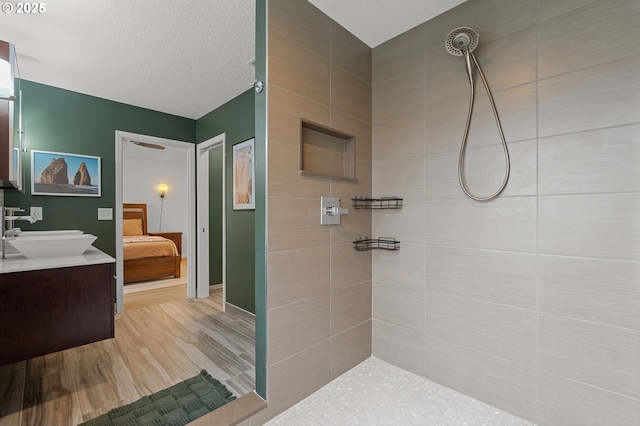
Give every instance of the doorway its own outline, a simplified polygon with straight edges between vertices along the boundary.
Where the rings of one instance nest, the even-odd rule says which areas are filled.
[[[226,134],[223,133],[197,145],[198,155],[197,194],[197,233],[196,242],[198,250],[198,260],[203,260],[197,262],[197,297],[207,297],[209,293],[209,286],[220,284],[222,288],[222,310],[225,311],[226,303],[226,196],[225,174],[226,166],[225,146]]]
[[[116,176],[115,207],[114,211],[115,217],[116,243],[116,312],[122,312],[124,308],[124,270],[122,237],[123,233],[123,189],[125,184],[124,179],[124,151],[126,146],[134,142],[152,147],[166,147],[183,153],[186,159],[186,187],[173,189],[186,195],[183,207],[184,211],[183,219],[186,224],[185,240],[186,244],[181,245],[184,251],[194,260],[187,262],[187,297],[192,298],[196,297],[197,293],[196,264],[195,223],[195,145],[191,143],[120,131],[116,131],[115,149],[116,147]]]

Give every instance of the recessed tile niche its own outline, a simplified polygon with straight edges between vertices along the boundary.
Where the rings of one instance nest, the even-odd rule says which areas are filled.
[[[337,130],[329,127],[301,119],[300,160],[300,174],[307,175],[322,176],[347,180],[355,180],[355,136]]]

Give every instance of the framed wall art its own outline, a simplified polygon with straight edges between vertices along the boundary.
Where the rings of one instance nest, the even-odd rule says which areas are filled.
[[[46,151],[32,150],[31,159],[31,195],[74,196],[101,197],[101,180],[100,157]]]
[[[254,139],[251,139],[237,144],[233,146],[233,210],[250,210],[255,209],[255,200],[254,181],[255,173]]]

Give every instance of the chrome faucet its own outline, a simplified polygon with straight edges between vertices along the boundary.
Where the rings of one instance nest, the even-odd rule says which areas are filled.
[[[13,239],[20,234],[21,230],[14,227],[14,222],[20,220],[27,221],[32,224],[36,222],[35,218],[31,216],[16,216],[15,213],[20,212],[24,212],[24,209],[13,207],[6,207],[2,206],[1,213],[1,226],[2,230],[1,237],[1,243],[2,259],[6,258],[6,250],[5,241],[8,239]]]

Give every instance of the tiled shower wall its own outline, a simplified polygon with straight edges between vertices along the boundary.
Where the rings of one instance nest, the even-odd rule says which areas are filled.
[[[351,209],[351,197],[371,194],[371,49],[306,1],[296,0],[269,0],[268,5],[268,183],[268,238],[267,331],[268,341],[267,392],[269,407],[250,420],[252,424],[259,424],[284,410],[367,358],[371,355],[371,253],[354,251],[352,241],[359,235],[369,235],[371,228],[371,212]],[[356,135],[356,182],[300,175],[300,118]],[[341,225],[320,226],[320,196],[340,197],[343,207],[350,208],[349,214],[343,215]]]
[[[395,237],[402,241],[401,251],[373,254],[373,355],[542,425],[632,425],[640,419],[640,71],[640,3],[636,0],[470,0],[456,8],[373,49],[373,196],[397,195],[406,199],[402,211],[374,211],[372,235]],[[449,55],[444,48],[444,37],[458,26],[471,26],[481,34],[476,54],[493,91],[511,152],[512,174],[505,192],[495,201],[480,203],[466,199],[457,182],[458,153],[467,112],[469,88],[462,58]],[[484,89],[478,78],[478,94],[467,154],[467,179],[473,193],[489,195],[502,181],[504,166],[499,139]]]

